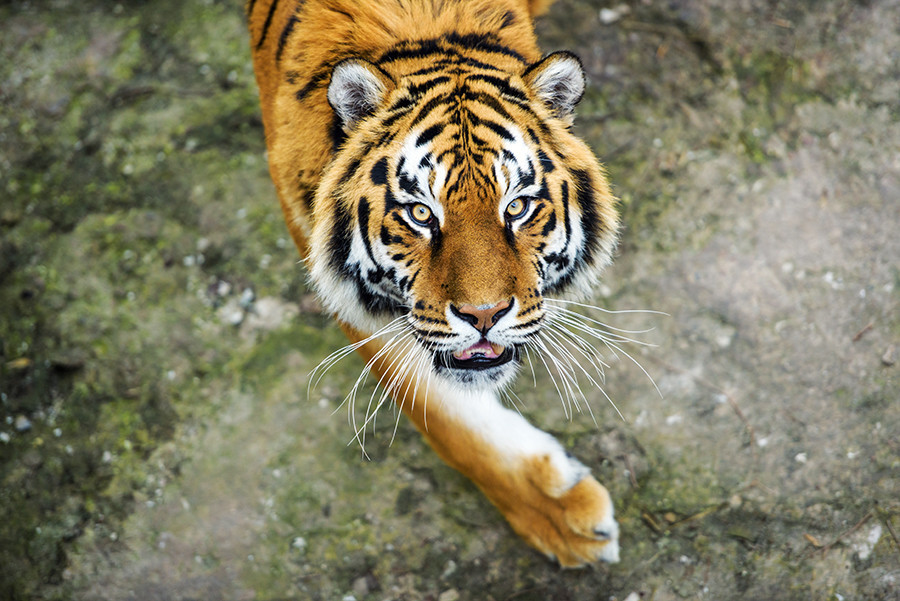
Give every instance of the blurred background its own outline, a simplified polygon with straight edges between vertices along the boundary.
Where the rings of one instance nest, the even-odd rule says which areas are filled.
[[[268,177],[262,129],[241,3],[208,0],[0,2],[0,599],[247,600],[257,599],[432,600],[900,599],[900,102],[900,4],[889,0],[796,2],[740,0],[558,1],[537,26],[544,50],[569,49],[581,55],[591,81],[575,125],[607,166],[626,224],[615,264],[597,291],[596,305],[612,310],[656,310],[667,314],[595,314],[611,326],[649,331],[624,354],[607,350],[606,393],[584,386],[590,408],[570,415],[542,366],[520,378],[512,400],[529,419],[559,437],[612,491],[622,531],[621,564],[563,572],[523,544],[471,484],[438,460],[404,419],[386,408],[366,439],[367,459],[352,437],[344,397],[363,366],[354,356],[341,362],[308,392],[309,372],[345,339],[312,298]]]

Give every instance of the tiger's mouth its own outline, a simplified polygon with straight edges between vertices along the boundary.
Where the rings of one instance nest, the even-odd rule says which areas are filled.
[[[449,353],[436,353],[435,362],[437,366],[451,369],[470,370],[483,370],[498,367],[518,358],[518,350],[514,347],[506,347],[481,339],[478,343],[466,349]]]

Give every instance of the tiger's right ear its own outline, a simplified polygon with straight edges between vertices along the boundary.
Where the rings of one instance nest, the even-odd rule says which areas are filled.
[[[584,70],[580,60],[577,56],[570,52],[564,51],[558,51],[551,54],[529,67],[523,75],[525,81],[534,91],[539,99],[544,102],[554,115],[565,122],[571,124],[575,107],[583,95],[586,87]]]
[[[334,67],[327,93],[327,100],[337,115],[345,132],[349,132],[360,120],[372,114],[395,84],[388,75],[373,63],[360,59],[345,59]]]

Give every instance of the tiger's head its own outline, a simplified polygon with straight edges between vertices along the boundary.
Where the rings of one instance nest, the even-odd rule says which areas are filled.
[[[612,256],[617,230],[615,203],[600,164],[586,145],[570,131],[573,110],[586,85],[580,61],[572,54],[560,52],[512,73],[473,60],[440,61],[399,75],[364,59],[347,59],[335,66],[327,92],[343,140],[322,177],[316,196],[309,259],[312,278],[326,307],[357,330],[369,333],[401,323],[409,345],[418,349],[418,361],[444,380],[461,386],[494,387],[508,383],[519,365],[521,352],[538,334],[546,318],[544,297],[568,297],[587,294]]]

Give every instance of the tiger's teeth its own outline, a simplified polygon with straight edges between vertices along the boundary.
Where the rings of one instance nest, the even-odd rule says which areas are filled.
[[[452,356],[456,359],[462,361],[468,360],[477,355],[486,358],[496,358],[502,355],[505,350],[503,346],[485,341],[483,341],[466,349],[452,352]]]

